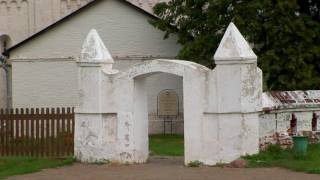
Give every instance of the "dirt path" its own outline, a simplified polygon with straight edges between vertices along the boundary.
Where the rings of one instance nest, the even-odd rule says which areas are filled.
[[[288,170],[276,168],[240,169],[210,167],[192,168],[184,167],[182,164],[182,158],[172,158],[168,159],[158,158],[152,158],[148,164],[127,166],[125,165],[96,165],[76,164],[72,166],[45,170],[38,173],[14,177],[10,177],[9,180],[110,180],[161,180],[159,179],[168,180],[234,180],[320,180],[320,175],[315,175],[293,172]]]

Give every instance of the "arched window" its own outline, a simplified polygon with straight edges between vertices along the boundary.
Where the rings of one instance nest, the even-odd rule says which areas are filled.
[[[317,131],[317,121],[319,116],[315,113],[313,113],[312,122],[312,131]]]
[[[7,46],[7,41],[4,41],[3,44],[3,48],[5,51],[8,47]]]
[[[291,131],[290,135],[295,135],[297,132],[297,119],[294,113],[293,112],[292,117],[290,121],[290,133]]]
[[[11,46],[11,40],[9,36],[10,35],[5,34],[1,34],[0,32],[0,53],[2,53]]]

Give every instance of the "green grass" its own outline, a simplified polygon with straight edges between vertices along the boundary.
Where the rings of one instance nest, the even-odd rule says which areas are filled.
[[[184,154],[184,139],[183,135],[153,135],[149,137],[149,149],[151,153],[151,155],[168,156],[183,156]]]
[[[0,179],[3,179],[9,176],[25,174],[30,173],[37,172],[43,169],[50,168],[58,167],[61,166],[70,165],[74,162],[74,158],[59,159],[41,158],[21,157],[2,157],[4,158],[0,158]]]
[[[305,172],[309,173],[320,174],[320,144],[317,144],[313,145],[309,145],[308,150],[308,152],[306,156],[298,156],[291,150],[282,150],[280,147],[276,146],[272,146],[265,151],[261,152],[260,153],[256,155],[248,156],[244,157],[248,162],[249,167],[280,167],[290,169],[296,171]]]

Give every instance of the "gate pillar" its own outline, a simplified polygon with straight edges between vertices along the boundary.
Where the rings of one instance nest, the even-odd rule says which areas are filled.
[[[79,71],[79,105],[76,109],[75,116],[75,155],[77,159],[83,162],[96,162],[106,160],[112,160],[117,159],[116,156],[117,118],[116,107],[114,99],[114,86],[112,81],[110,80],[112,75],[117,73],[119,71],[111,69],[114,61],[98,34],[96,30],[92,29],[89,33],[83,45],[80,59],[78,63]]]
[[[257,66],[257,57],[234,24],[230,23],[214,56],[216,67],[211,73],[209,80],[208,109],[205,114],[204,127],[204,160],[207,164],[228,163],[238,158],[243,155],[257,153],[259,149],[259,120],[258,115],[261,110],[262,98],[262,71]]]

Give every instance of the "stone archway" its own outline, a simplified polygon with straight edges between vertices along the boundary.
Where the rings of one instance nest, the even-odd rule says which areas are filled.
[[[231,22],[214,57],[216,65],[215,69],[211,70],[201,65],[187,61],[175,60],[154,60],[135,65],[125,72],[120,72],[112,68],[114,61],[95,29],[90,32],[84,44],[79,63],[79,106],[76,110],[75,133],[75,155],[79,160],[84,162],[109,161],[123,163],[145,163],[148,157],[147,128],[147,113],[145,89],[145,77],[154,73],[169,73],[183,78],[185,146],[185,165],[195,160],[207,165],[214,165],[218,163],[228,163],[243,155],[257,153],[259,149],[259,120],[258,116],[261,109],[262,93],[262,72],[257,66],[257,57],[235,26]]]
[[[134,154],[134,162],[146,162],[148,155],[148,115],[146,93],[146,77],[155,73],[166,73],[182,77],[183,81],[183,93],[185,98],[183,99],[184,112],[185,162],[188,162],[199,159],[197,154],[200,152],[201,144],[201,136],[204,105],[205,83],[207,73],[211,71],[211,70],[201,65],[187,61],[173,60],[153,60],[133,66],[128,71],[121,73],[115,77],[115,82],[122,82],[117,84],[117,91],[125,90],[122,94],[122,100],[116,100],[119,104],[119,111],[126,113],[130,116],[132,113],[132,119],[127,119],[124,123],[123,127],[133,121],[132,128],[125,128],[127,137],[130,139],[133,147],[134,151],[129,153]],[[132,102],[133,106],[130,108],[126,107],[127,102]],[[126,88],[122,88],[125,83]]]

